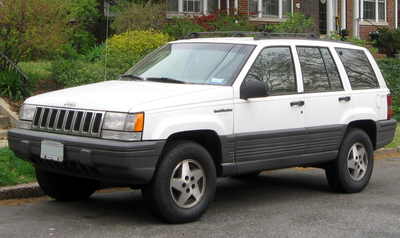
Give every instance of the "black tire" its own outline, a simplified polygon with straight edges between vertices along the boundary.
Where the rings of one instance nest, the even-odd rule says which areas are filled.
[[[35,169],[36,175],[37,180],[40,186],[44,193],[53,198],[60,201],[74,201],[83,200],[87,198],[93,194],[97,190],[100,185],[101,181],[80,178],[54,173],[38,169]]]
[[[352,193],[356,193],[362,191],[368,184],[372,174],[374,163],[373,147],[370,138],[363,130],[351,127],[345,135],[339,150],[338,156],[336,160],[329,163],[325,170],[326,175],[328,182],[333,189],[339,192]]]
[[[215,194],[216,184],[216,171],[214,163],[208,151],[199,144],[189,141],[180,140],[169,143],[162,154],[151,182],[142,189],[142,196],[152,214],[157,218],[163,221],[171,223],[183,223],[195,221],[201,217],[207,210],[211,204]]]

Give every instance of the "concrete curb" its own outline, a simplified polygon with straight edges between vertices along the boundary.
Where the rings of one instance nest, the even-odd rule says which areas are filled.
[[[31,183],[23,184],[22,184],[15,186],[0,187],[0,200],[12,199],[16,199],[27,198],[44,196],[45,194],[44,193],[36,182]]]

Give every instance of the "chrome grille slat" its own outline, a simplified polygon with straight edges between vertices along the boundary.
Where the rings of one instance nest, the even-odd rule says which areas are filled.
[[[42,107],[37,107],[35,113],[32,125],[32,129],[35,130],[57,133],[77,135],[93,137],[100,137],[101,129],[101,125],[103,121],[105,112],[101,111],[81,110],[70,109],[64,108]]]

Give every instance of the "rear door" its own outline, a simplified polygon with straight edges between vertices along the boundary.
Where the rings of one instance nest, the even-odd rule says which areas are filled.
[[[305,106],[304,104],[305,126],[307,133],[307,142],[305,154],[324,153],[328,154],[337,149],[339,145],[347,124],[354,116],[354,111],[352,105],[352,100],[351,90],[343,82],[333,56],[329,47],[301,46],[297,46],[296,49],[300,63],[303,85]]]

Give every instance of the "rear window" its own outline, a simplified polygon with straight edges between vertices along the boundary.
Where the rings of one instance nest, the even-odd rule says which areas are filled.
[[[379,84],[377,78],[373,69],[364,51],[360,50],[348,49],[337,48],[336,50],[343,64],[348,76],[352,89],[363,89],[378,88]]]

